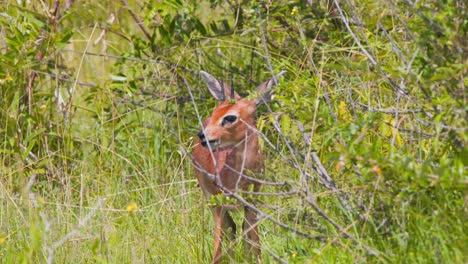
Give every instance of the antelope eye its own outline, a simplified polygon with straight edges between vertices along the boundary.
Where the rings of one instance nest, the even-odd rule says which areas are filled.
[[[233,123],[237,120],[237,116],[233,115],[227,115],[229,116],[225,116],[222,121],[222,124],[220,125],[225,126],[226,124],[230,124]]]

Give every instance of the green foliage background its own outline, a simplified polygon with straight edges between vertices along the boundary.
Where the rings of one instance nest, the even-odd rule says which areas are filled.
[[[467,155],[467,11],[464,1],[299,1],[128,1],[51,1],[6,1],[0,5],[0,258],[3,263],[73,262],[124,263],[128,262],[169,263],[206,263],[211,259],[212,221],[209,205],[196,184],[189,154],[199,127],[199,118],[206,118],[215,105],[197,74],[202,69],[234,85],[239,94],[248,95],[256,85],[282,70],[288,71],[277,87],[273,103],[259,110],[258,126],[268,140],[262,142],[267,159],[266,181],[288,184],[279,187],[265,186],[261,191],[273,194],[257,198],[259,208],[288,227],[283,228],[266,219],[261,220],[263,259],[265,263],[279,261],[295,263],[466,263],[467,233],[466,219]],[[324,212],[355,239],[347,238],[309,204],[303,195],[280,195],[295,190],[305,191],[304,180],[312,189],[304,195],[317,203]],[[315,152],[324,168],[334,180],[340,195],[318,183],[317,160],[313,159]],[[232,245],[236,251],[235,262],[244,262],[241,246]],[[293,228],[322,239],[310,239],[294,233]],[[343,196],[349,207],[339,201]]]

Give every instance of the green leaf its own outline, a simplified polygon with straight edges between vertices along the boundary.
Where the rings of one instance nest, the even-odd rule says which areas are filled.
[[[291,128],[291,119],[288,114],[282,114],[280,118],[280,122],[281,128],[284,134],[287,136],[290,134]]]
[[[66,32],[58,42],[57,45],[57,49],[58,51],[62,50],[62,48],[68,44],[69,44],[68,42],[73,35],[74,35],[74,31],[72,30],[70,30]]]

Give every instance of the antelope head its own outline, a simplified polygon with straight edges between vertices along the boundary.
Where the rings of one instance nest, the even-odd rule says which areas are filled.
[[[271,100],[272,88],[275,82],[274,80],[269,80],[259,85],[255,90],[254,95],[248,98],[241,98],[234,90],[234,89],[223,82],[218,80],[207,72],[201,71],[201,76],[205,81],[212,96],[220,102],[213,112],[210,118],[205,121],[201,130],[198,134],[201,144],[205,147],[210,147],[215,150],[229,148],[233,147],[242,142],[248,134],[252,133],[251,128],[256,126],[256,122],[255,113],[258,105],[267,102]],[[284,71],[274,77],[278,78],[286,72]]]

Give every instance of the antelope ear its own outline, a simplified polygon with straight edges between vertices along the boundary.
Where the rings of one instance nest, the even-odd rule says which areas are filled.
[[[269,79],[271,80],[266,81],[255,88],[255,92],[257,95],[256,101],[257,105],[270,102],[274,93],[275,92],[271,89],[276,85],[274,79]],[[286,73],[286,71],[281,71],[280,73],[275,76],[276,82],[278,82],[279,77],[280,77]]]
[[[207,85],[210,92],[214,98],[220,101],[225,101],[226,97],[224,91],[223,84],[218,81],[217,79],[210,74],[204,71],[200,71],[201,76],[204,80]]]
[[[210,74],[204,71],[200,71],[200,75],[204,80],[208,87],[209,91],[215,99],[219,100],[220,101],[224,101],[230,98],[231,98],[231,92],[233,92],[232,88],[228,85],[221,81],[220,81]],[[234,94],[233,98],[239,101],[240,97],[235,91]]]

